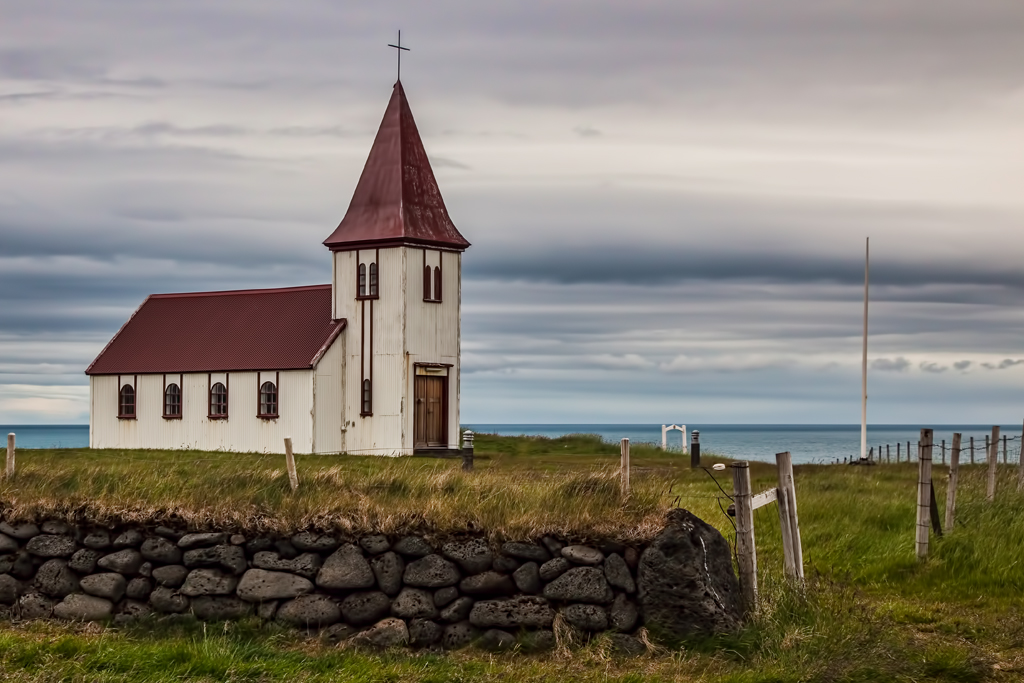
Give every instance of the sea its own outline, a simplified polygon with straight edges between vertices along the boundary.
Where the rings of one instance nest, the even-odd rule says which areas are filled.
[[[773,462],[776,452],[790,451],[795,463],[829,463],[859,457],[860,425],[788,424],[688,424],[688,440],[693,430],[698,430],[702,452],[718,454],[732,458]],[[631,443],[661,444],[661,424],[481,424],[475,423],[462,426],[478,433],[539,436],[552,438],[575,433],[595,434],[608,443],[618,443],[623,438],[629,438]],[[18,449],[51,448],[88,448],[88,425],[0,425],[0,434],[15,432]],[[901,444],[901,457],[905,460],[907,443],[911,443],[915,453],[921,425],[868,425],[868,446],[873,447],[885,457],[885,446],[889,445],[889,457],[895,460],[897,443]],[[982,458],[986,435],[991,433],[991,425],[922,425],[934,430],[933,440],[938,448],[943,441],[950,445],[954,431],[962,433],[964,449],[968,447],[972,436],[975,440],[978,458]],[[1009,460],[1017,462],[1021,441],[1021,425],[1001,425],[1001,433],[1009,437]],[[681,433],[674,431],[668,434],[669,450],[680,450]],[[935,459],[940,460],[940,452],[936,450]]]

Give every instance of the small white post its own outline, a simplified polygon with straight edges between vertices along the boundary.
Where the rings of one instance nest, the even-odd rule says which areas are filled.
[[[291,437],[284,437],[286,464],[288,472],[291,489],[296,492],[298,485],[298,481]]]
[[[15,433],[9,433],[7,437],[7,447],[6,470],[6,477],[13,477],[15,472],[15,455],[16,451],[15,440]]]
[[[621,441],[621,459],[620,466],[621,494],[623,498],[627,498],[630,494],[630,468],[629,439],[624,437]]]
[[[668,426],[663,424],[662,427],[662,450],[667,452],[667,434]]]

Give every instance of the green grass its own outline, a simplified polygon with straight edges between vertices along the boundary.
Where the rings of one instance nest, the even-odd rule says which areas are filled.
[[[374,654],[330,647],[296,632],[250,622],[205,627],[194,623],[146,625],[123,629],[42,624],[0,626],[0,680],[25,681],[698,681],[740,683],[804,681],[1016,681],[1024,678],[1024,497],[1016,492],[1015,472],[1001,467],[996,503],[984,501],[984,466],[962,467],[956,529],[933,542],[931,557],[922,563],[915,558],[914,531],[916,464],[870,467],[796,466],[796,480],[807,580],[805,591],[794,591],[781,580],[781,545],[776,507],[770,505],[754,513],[762,600],[757,614],[739,634],[667,646],[639,659],[617,659],[604,640],[564,647],[549,655],[491,655],[473,650],[445,655],[400,652]],[[215,514],[249,528],[292,528],[306,522],[340,529],[379,524],[391,529],[418,525],[442,533],[475,526],[522,538],[546,530],[636,538],[650,536],[675,499],[732,537],[732,526],[717,505],[718,486],[702,471],[690,471],[686,456],[633,447],[634,497],[623,505],[614,475],[619,449],[582,436],[557,440],[478,436],[477,472],[461,474],[457,460],[299,457],[301,494],[292,497],[277,456],[129,452],[121,454],[56,451],[22,451],[17,478],[0,486],[0,502],[22,514],[61,512],[71,517],[100,515],[156,519],[173,511],[200,522]],[[756,462],[751,468],[756,492],[774,485],[774,467]],[[944,468],[936,467],[937,500],[945,500]],[[728,472],[715,474],[729,491]]]

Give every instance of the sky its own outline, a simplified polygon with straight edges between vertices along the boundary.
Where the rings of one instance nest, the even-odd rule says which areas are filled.
[[[473,246],[463,256],[463,423],[857,423],[860,418],[860,360],[865,238],[871,237],[869,421],[877,423],[1017,423],[1024,415],[1024,7],[1018,0],[772,0],[425,2],[323,2],[314,0],[0,1],[0,424],[86,423],[89,417],[86,367],[148,293],[329,283],[331,255],[321,244],[343,216],[395,81],[395,32],[403,30],[402,80],[451,217]]]

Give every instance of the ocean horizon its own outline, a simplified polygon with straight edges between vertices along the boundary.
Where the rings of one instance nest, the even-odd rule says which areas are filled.
[[[702,451],[739,459],[773,462],[775,453],[789,451],[795,463],[825,463],[858,457],[860,446],[860,424],[727,424],[705,423],[686,425],[688,440],[694,429],[699,431]],[[617,443],[623,438],[629,438],[632,443],[661,444],[661,424],[631,423],[616,424],[596,423],[469,423],[461,426],[478,433],[555,438],[574,433],[595,434],[608,443]],[[18,449],[60,448],[87,448],[89,443],[89,425],[0,425],[0,432],[16,434]],[[901,444],[900,457],[905,460],[908,441],[915,448],[922,426],[901,424],[868,424],[868,446],[886,458],[885,447],[889,445],[889,458],[896,459],[896,443]],[[953,432],[963,433],[963,448],[968,449],[971,437],[975,439],[976,457],[983,457],[985,438],[991,431],[991,425],[962,425],[924,425],[934,430],[935,460],[941,461],[941,442],[951,443]],[[1011,461],[1018,461],[1021,439],[1021,425],[1000,425],[1002,435],[1008,436],[1008,454]],[[668,434],[669,450],[680,450],[681,434],[675,431]]]

